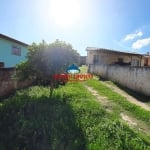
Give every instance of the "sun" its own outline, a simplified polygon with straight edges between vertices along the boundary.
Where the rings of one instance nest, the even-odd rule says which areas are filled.
[[[61,26],[67,27],[73,24],[79,19],[80,15],[80,5],[79,0],[51,0],[50,7],[50,12],[51,16],[55,22],[57,24]]]

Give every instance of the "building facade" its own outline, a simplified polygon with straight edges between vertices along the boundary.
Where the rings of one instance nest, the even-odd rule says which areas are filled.
[[[21,62],[22,61],[26,60],[27,50],[28,44],[22,42],[15,39],[14,39],[2,34],[0,34],[0,68],[9,68],[17,66],[15,65]]]
[[[150,55],[145,55],[133,53],[115,51],[107,49],[106,49],[87,48],[87,56],[88,72],[97,75],[101,78],[113,81],[114,82],[140,93],[150,96],[150,62]]]
[[[110,50],[111,49],[95,48],[89,48],[89,47],[85,50],[87,50],[87,63],[90,64],[95,64],[114,65],[116,64],[124,66],[134,66],[138,67],[146,66],[150,66],[149,60],[150,58],[150,56],[146,56],[141,54],[125,52]]]

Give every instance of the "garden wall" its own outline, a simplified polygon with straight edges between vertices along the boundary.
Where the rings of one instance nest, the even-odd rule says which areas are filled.
[[[15,72],[15,68],[0,68],[0,98],[6,97],[15,92],[16,90],[21,89],[27,87],[32,84],[32,82],[28,80],[26,81],[16,81],[14,78]]]
[[[150,67],[127,67],[116,65],[90,65],[89,68],[89,72],[94,74],[99,75],[104,78],[106,78],[110,80],[120,84],[133,90],[144,94],[150,96]]]

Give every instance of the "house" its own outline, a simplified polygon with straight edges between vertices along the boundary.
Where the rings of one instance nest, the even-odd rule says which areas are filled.
[[[0,68],[4,68],[5,66],[5,68],[16,67],[14,66],[22,61],[26,60],[27,50],[28,44],[22,42],[7,36],[2,34],[0,34]]]
[[[144,57],[144,66],[150,66],[150,52],[147,52],[146,56],[145,54]]]
[[[145,55],[136,53],[124,52],[107,49],[101,48],[96,48],[88,47],[86,48],[87,52],[87,59],[88,71],[89,73],[98,75],[100,78],[107,79],[133,90],[146,95],[150,96],[150,57],[149,53]]]
[[[113,64],[125,66],[135,66],[139,67],[146,66],[150,66],[150,55],[145,55],[136,53],[126,52],[111,50],[110,49],[98,48],[87,47],[87,64],[100,64],[111,65]]]

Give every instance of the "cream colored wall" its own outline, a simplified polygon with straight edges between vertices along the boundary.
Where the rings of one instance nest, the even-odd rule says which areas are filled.
[[[101,55],[100,54],[100,59],[104,61],[101,62],[104,64],[115,64],[113,63],[118,62],[118,58],[123,58],[123,62],[128,63],[131,61],[131,57],[130,56],[126,56],[118,54],[111,54],[107,53],[109,54],[105,53]]]
[[[141,66],[144,66],[144,57],[142,57]]]
[[[119,53],[120,54],[114,53],[109,53],[98,51],[88,51],[87,54],[87,64],[93,64],[93,61],[94,55],[99,55],[99,63],[97,64],[109,64],[107,65],[111,64],[115,64],[113,63],[118,62],[118,58],[123,58],[123,62],[127,63],[131,63],[132,65],[134,64],[130,62],[132,61],[130,60],[134,61],[132,60],[138,60],[139,62],[139,66],[144,66],[144,58],[141,58],[141,56],[131,56],[130,54],[128,55],[123,54]]]
[[[92,64],[93,64],[93,52],[89,51],[87,51],[87,65]]]
[[[150,96],[150,68],[148,67],[124,67],[113,65],[110,66],[106,65],[91,65],[89,69],[90,73],[96,74],[113,81],[118,83],[131,89],[144,94]]]

